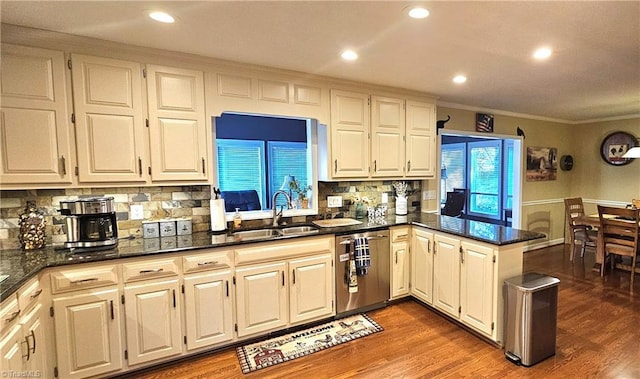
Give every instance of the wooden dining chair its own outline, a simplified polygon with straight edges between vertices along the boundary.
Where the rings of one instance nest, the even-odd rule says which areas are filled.
[[[581,198],[568,198],[564,199],[565,207],[565,213],[570,234],[571,246],[570,261],[574,260],[577,243],[578,241],[580,244],[581,257],[584,257],[587,245],[588,246],[596,248],[597,238],[597,231],[592,230],[592,228],[579,222],[579,217],[585,216],[584,206]]]
[[[610,256],[612,272],[615,268],[616,261],[615,256],[626,256],[632,258],[630,284],[630,290],[633,291],[633,287],[637,257],[640,252],[640,225],[639,227],[640,210],[627,209],[623,208],[602,206],[598,205],[598,210],[602,231],[605,259],[602,263],[606,262],[606,257]]]

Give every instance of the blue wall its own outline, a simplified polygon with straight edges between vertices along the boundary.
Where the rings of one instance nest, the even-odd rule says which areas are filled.
[[[307,141],[306,130],[306,120],[247,115],[231,114],[223,113],[221,117],[216,117],[215,121],[216,129],[216,138],[231,139],[258,140],[305,142]]]

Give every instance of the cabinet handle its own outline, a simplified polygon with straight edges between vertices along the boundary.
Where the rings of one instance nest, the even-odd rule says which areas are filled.
[[[144,270],[139,271],[139,274],[144,275],[144,274],[159,273],[164,271],[164,269],[162,268],[158,268],[154,269]]]
[[[282,285],[284,288],[285,284],[285,275],[284,271],[281,272],[282,278]]]
[[[292,272],[292,281],[295,286],[296,280],[295,273],[295,269],[293,269]]]
[[[39,290],[34,291],[30,296],[31,299],[35,299],[36,298],[41,294],[43,290],[41,289],[37,289]]]
[[[410,159],[407,163],[407,171],[411,171],[411,162]]]
[[[9,317],[5,319],[5,322],[9,323],[16,319],[20,314],[22,312],[19,310],[17,311],[12,313]]]
[[[374,160],[374,172],[377,172],[377,160]]]
[[[63,154],[61,157],[62,168],[62,172],[63,176],[66,176],[67,172],[66,167],[66,159]]]
[[[224,282],[226,282],[226,297],[229,297],[229,282],[228,280]]]
[[[35,334],[33,330],[31,330],[30,333],[30,335],[33,341],[33,346],[31,352],[33,354],[37,353],[36,352],[36,338]],[[28,348],[28,345],[27,346]]]
[[[437,245],[434,240],[433,245],[433,254],[435,255],[437,251]]]
[[[464,253],[462,248],[461,246],[459,250],[460,254],[461,263],[464,263]]]
[[[394,253],[395,257],[395,263],[397,266],[398,262],[398,256],[397,252]]]
[[[116,319],[115,318],[114,311],[114,307],[112,299],[110,302],[110,315],[112,320]]]
[[[334,173],[337,173],[337,167],[338,165],[337,158],[334,162]]]
[[[22,358],[26,358],[26,361],[29,361],[30,359],[30,350],[29,345],[28,336],[25,336],[24,339],[24,341],[20,343],[27,345],[26,346],[26,355],[22,355]]]
[[[142,160],[140,156],[138,159],[138,166],[139,176],[142,177]]]
[[[175,289],[172,290],[173,300],[173,306],[174,308],[178,307],[176,305],[176,294]]]
[[[204,266],[217,265],[218,263],[218,261],[209,261],[205,262],[198,262],[197,265],[200,266]]]
[[[206,175],[205,166],[205,159],[203,156],[202,161],[202,171],[203,175]]]
[[[100,279],[98,278],[89,278],[85,279],[82,279],[76,280],[69,282],[72,284],[81,284],[94,281],[98,281]]]
[[[427,246],[428,250],[427,248],[428,253],[431,253],[431,241],[428,241]]]

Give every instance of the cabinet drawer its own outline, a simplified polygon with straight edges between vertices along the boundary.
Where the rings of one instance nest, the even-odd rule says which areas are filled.
[[[215,252],[186,256],[183,257],[183,272],[187,273],[219,269],[232,267],[233,251],[218,251],[220,252]]]
[[[118,280],[117,265],[105,266],[84,268],[69,270],[65,270],[51,273],[51,279],[52,293],[55,294],[61,292],[75,291],[80,289],[93,288],[117,284]]]
[[[16,297],[12,297],[5,301],[0,308],[0,332],[7,330],[12,326],[16,324],[17,321],[21,312],[19,306],[18,302]]]
[[[174,257],[176,258],[155,259],[126,263],[122,264],[124,281],[125,283],[133,281],[164,277],[175,276],[179,274],[179,257]]]
[[[41,296],[43,290],[37,277],[33,279],[18,291],[18,300],[19,306],[22,312],[26,312],[32,305],[36,303]]]
[[[391,230],[390,228],[391,240],[393,242],[401,242],[408,241],[409,239],[409,228],[392,228]]]

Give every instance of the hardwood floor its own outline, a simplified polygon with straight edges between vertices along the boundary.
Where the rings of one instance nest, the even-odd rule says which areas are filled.
[[[591,270],[595,259],[593,250],[588,250],[584,259],[579,258],[572,264],[569,260],[568,246],[561,245],[525,253],[524,272],[534,271],[558,277],[561,281],[559,288],[557,338],[556,355],[529,368],[517,366],[506,360],[502,350],[486,342],[426,307],[413,301],[402,302],[368,314],[384,327],[385,331],[269,368],[245,375],[241,371],[234,349],[228,349],[211,355],[193,359],[143,373],[137,373],[135,377],[148,379],[171,378],[353,378],[446,378],[469,377],[516,378],[640,378],[640,319],[639,304],[640,280],[636,280],[635,295],[629,292],[629,273],[619,271],[601,278],[597,272]]]

